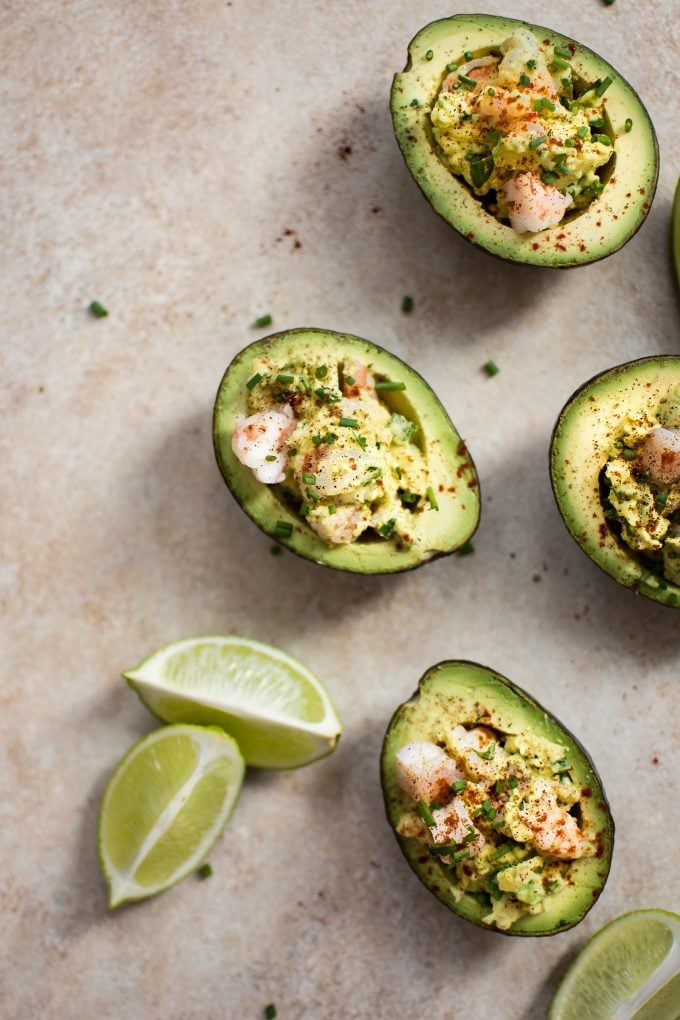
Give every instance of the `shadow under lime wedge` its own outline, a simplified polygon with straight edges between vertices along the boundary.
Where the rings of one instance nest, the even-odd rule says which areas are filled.
[[[216,841],[230,815],[241,788],[245,766],[235,741],[220,729],[185,725],[176,725],[155,730],[136,743],[120,761],[106,787],[99,814],[98,835],[100,866],[109,887],[109,905],[113,908],[123,903],[155,895],[180,881],[199,866]]]
[[[680,1018],[680,916],[663,910],[645,909],[625,914],[609,923],[588,941],[565,974],[550,1007],[549,1020],[673,1020]]]
[[[163,722],[219,726],[234,737],[247,764],[264,769],[287,769],[301,767],[329,754],[335,749],[342,727],[330,698],[322,683],[304,665],[281,650],[260,642],[235,636],[199,636],[181,640],[160,649],[123,675],[147,707]]]

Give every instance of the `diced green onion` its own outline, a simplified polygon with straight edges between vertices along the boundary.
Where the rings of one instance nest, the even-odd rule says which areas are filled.
[[[288,457],[292,457],[296,455],[298,451],[297,452],[297,448],[293,447],[290,447],[287,452]]]
[[[458,851],[458,844],[454,843],[447,844],[441,843],[433,844],[428,845],[428,852],[433,856],[447,856]]]
[[[428,61],[432,60],[434,55],[433,50],[429,49],[426,53],[424,58]]]
[[[613,78],[607,77],[602,81],[595,87],[594,91],[597,97],[602,97],[609,87],[613,82]]]
[[[413,298],[411,296],[405,295],[402,300],[401,307],[402,312],[408,314],[413,310],[414,304]]]
[[[467,62],[473,59],[473,52],[468,50],[464,52],[464,58]]]
[[[546,141],[549,137],[545,134],[532,139],[529,143],[529,149],[536,149]]]
[[[627,118],[624,125],[624,129],[626,133],[629,133],[632,129],[633,125],[633,121],[631,118]]]
[[[262,379],[262,375],[259,373],[255,373],[246,383],[246,388],[251,391],[260,381]]]
[[[277,537],[286,538],[292,535],[293,528],[292,523],[278,519],[274,528],[274,535]]]
[[[487,820],[492,821],[495,817],[497,813],[496,809],[492,805],[490,799],[485,799],[482,804],[481,807],[482,812]]]
[[[469,850],[460,850],[455,852],[452,856],[452,860],[456,863],[458,863],[465,859],[469,858],[470,854]]]
[[[475,87],[477,84],[476,80],[465,75],[459,73],[458,79],[461,84],[467,87]]]
[[[345,375],[345,382],[349,387],[354,386],[355,382],[355,378],[351,375],[347,375],[346,377]]]
[[[577,136],[582,139],[588,135],[589,131],[588,126],[584,125],[579,128],[577,132]]]
[[[567,176],[570,174],[570,170],[564,161],[564,157],[562,156],[553,161],[553,165],[554,169],[561,175]]]
[[[329,404],[339,402],[342,398],[340,394],[335,392],[328,387],[319,387],[314,390],[315,395],[324,403]]]
[[[419,106],[419,102],[418,98],[415,98],[411,100],[410,105],[412,107],[417,107]]]
[[[255,320],[253,324],[253,328],[263,328],[272,324],[273,320],[271,314],[266,314],[259,317]]]
[[[526,62],[526,66],[531,70],[535,69],[537,65],[535,59],[530,59],[530,60]]]
[[[570,767],[568,760],[566,757],[560,759],[553,762],[551,768],[553,774],[558,774],[562,772],[569,771]]]
[[[597,134],[593,136],[593,140],[607,146],[612,146],[613,144],[612,139],[608,135],[604,134]]]
[[[307,395],[311,393],[311,386],[305,375],[300,375],[300,381],[302,386]]]
[[[275,1003],[270,1003],[265,1006],[264,1013],[265,1020],[276,1020],[277,1015],[277,1011]]]
[[[357,443],[362,450],[365,450],[367,446],[367,438],[361,435],[354,431],[354,438]]]
[[[558,175],[549,171],[547,171],[541,174],[541,179],[544,184],[549,185],[553,185],[558,179]]]
[[[488,95],[492,97],[496,95],[496,89],[492,87],[488,87],[486,91]]]
[[[518,786],[518,781],[516,777],[512,776],[508,778],[508,783],[511,789],[516,789]]]
[[[316,481],[315,475],[310,473],[303,473],[303,481],[308,485],[315,485]]]
[[[542,97],[532,101],[532,107],[536,112],[540,112],[545,110],[555,111],[555,105],[551,101],[544,97]]]
[[[474,546],[472,541],[468,541],[461,546],[457,551],[457,556],[465,556],[473,554],[475,550]]]
[[[488,749],[484,751],[475,750],[475,753],[481,758],[487,761],[491,761],[494,759],[496,751],[496,743],[494,742],[489,745]]]
[[[439,510],[439,506],[432,486],[428,486],[426,490],[426,497],[430,505],[431,509],[437,511]]]
[[[552,71],[553,69],[558,70],[564,70],[570,67],[568,62],[560,57],[555,56],[552,61],[549,69]]]
[[[456,780],[451,784],[451,788],[454,793],[459,793],[463,791],[467,786],[467,780],[463,779],[459,779],[461,780]]]
[[[405,491],[400,493],[400,498],[402,503],[410,505],[418,502],[421,497],[417,494],[409,491]]]
[[[382,381],[383,382],[376,382],[374,387],[376,391],[382,391],[386,392],[393,391],[402,391],[406,389],[406,385],[405,382]]]
[[[457,70],[458,68],[458,64],[454,62],[451,62],[446,65],[446,70],[451,73]]]
[[[554,46],[554,52],[555,54],[566,59],[572,59],[572,54],[571,50],[566,47],[560,46]]]
[[[337,511],[337,507],[333,504],[329,504],[327,507],[328,514],[330,515],[334,515]]]
[[[570,148],[574,148],[577,144],[575,140],[570,138],[568,138],[563,143],[565,147]]]
[[[540,583],[541,579],[541,575],[536,574],[532,576],[532,581],[535,583]]]
[[[100,302],[95,300],[90,303],[88,310],[91,315],[96,318],[100,318],[107,317],[109,314],[108,310]]]
[[[213,869],[209,863],[205,863],[198,869],[197,873],[199,878],[204,879],[210,878],[213,874]],[[276,547],[277,549],[280,547]]]
[[[328,370],[327,366],[323,365],[316,368],[315,373],[315,377],[319,380],[323,379],[328,375]]]
[[[495,782],[495,789],[496,793],[501,793],[505,792],[505,780],[500,779]]]
[[[520,87],[528,86],[531,82],[530,76],[529,76],[524,73],[519,77],[518,83]]]
[[[436,822],[428,805],[422,798],[418,803],[418,810],[423,820],[428,827],[436,826]]]
[[[280,374],[276,376],[276,382],[283,383],[289,383],[293,382],[295,377],[292,375],[284,374]]]
[[[351,418],[341,417],[339,421],[339,427],[356,428],[357,424],[358,424],[357,419]]]
[[[493,360],[488,360],[482,367],[483,370],[490,378],[496,375],[501,371],[497,365]]]
[[[394,530],[396,523],[396,521],[393,517],[384,524],[377,529],[379,534],[383,537],[387,539],[391,538],[393,536]]]
[[[665,508],[668,498],[668,492],[664,491],[660,491],[655,494],[654,500],[656,508],[661,513]]]
[[[591,129],[595,129],[598,130],[604,128],[604,119],[601,117],[596,117],[589,121],[589,125]]]
[[[622,455],[624,459],[631,460],[635,459],[637,455],[636,450],[626,447],[622,448]]]
[[[266,455],[265,460],[268,462],[275,462],[277,459],[276,455]]]
[[[514,848],[513,844],[506,843],[501,846],[490,855],[490,860],[497,860],[504,856],[513,850]]]

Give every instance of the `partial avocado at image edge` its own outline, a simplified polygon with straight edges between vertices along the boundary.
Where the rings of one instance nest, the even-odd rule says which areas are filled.
[[[634,89],[610,64],[587,47],[551,29],[515,19],[488,15],[458,15],[426,24],[409,43],[407,65],[393,80],[390,103],[395,134],[407,167],[429,204],[447,223],[472,244],[503,260],[551,268],[568,268],[595,262],[616,252],[637,232],[647,215],[656,190],[659,159],[657,139],[649,115]],[[446,167],[438,155],[428,115],[445,77],[447,63],[458,61],[466,50],[488,52],[519,28],[529,29],[557,46],[575,45],[574,68],[589,79],[611,77],[615,78],[607,93],[607,111],[615,133],[615,165],[600,199],[594,200],[582,213],[540,233],[519,234],[486,211],[467,185]],[[605,238],[601,223],[606,219],[611,231]],[[634,123],[631,131],[626,133],[624,125],[629,118]]]
[[[580,386],[568,400],[557,419],[550,442],[550,478],[557,507],[570,534],[590,559],[619,584],[663,605],[673,608],[680,607],[680,587],[651,573],[637,555],[613,534],[604,515],[600,497],[599,476],[606,459],[606,453],[628,413],[657,406],[662,397],[680,384],[680,356],[661,355],[639,359],[619,365],[598,374]]]
[[[242,509],[266,535],[301,557],[333,569],[363,574],[384,574],[404,572],[456,551],[472,538],[479,522],[481,502],[478,477],[467,447],[435,393],[419,373],[395,355],[376,344],[356,336],[318,328],[306,327],[283,331],[255,341],[238,353],[226,370],[216,396],[213,419],[213,442],[216,459],[225,483]],[[381,395],[388,405],[397,400],[399,409],[417,422],[427,466],[455,484],[437,491],[438,509],[414,514],[414,542],[408,546],[391,539],[360,540],[340,545],[330,545],[322,540],[291,505],[283,499],[276,486],[268,486],[256,480],[252,472],[235,457],[231,445],[236,413],[246,412],[246,388],[254,359],[265,356],[296,357],[306,353],[342,361],[353,356],[367,363],[374,372],[407,382],[403,393]],[[278,520],[291,525],[291,537],[283,537],[275,531]]]
[[[588,753],[574,735],[525,691],[503,676],[485,666],[466,660],[450,660],[438,663],[425,672],[412,697],[397,708],[388,725],[382,747],[380,767],[384,801],[389,824],[409,865],[429,891],[456,915],[486,930],[510,936],[545,937],[570,929],[580,922],[597,900],[607,880],[611,864],[614,842],[614,823],[599,775]],[[437,685],[450,688],[452,697],[468,691],[475,712],[482,707],[492,715],[514,723],[513,732],[523,727],[529,733],[550,734],[549,739],[567,746],[568,752],[574,759],[577,780],[592,791],[584,803],[601,836],[603,851],[601,856],[576,860],[582,879],[577,889],[560,892],[554,918],[547,912],[521,918],[506,931],[483,923],[482,916],[488,911],[467,893],[457,899],[454,895],[455,883],[449,879],[444,867],[430,858],[423,862],[422,844],[417,838],[398,835],[395,830],[402,811],[410,798],[401,791],[396,777],[395,756],[398,749],[406,743],[427,738],[424,734],[429,730],[427,701],[430,697],[437,708]],[[575,900],[565,907],[565,899],[571,895]]]

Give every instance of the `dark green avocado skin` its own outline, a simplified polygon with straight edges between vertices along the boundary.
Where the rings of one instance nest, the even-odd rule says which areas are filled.
[[[421,864],[422,848],[414,852],[411,839],[394,834],[409,865],[428,890],[461,918],[487,931],[514,937],[548,937],[570,929],[580,922],[596,901],[605,885],[610,871],[614,845],[615,828],[610,806],[605,794],[601,779],[589,754],[577,738],[549,712],[525,691],[507,678],[480,664],[469,660],[445,660],[429,668],[419,681],[417,689],[409,700],[399,705],[390,719],[382,745],[380,766],[384,803],[388,822],[394,833],[394,820],[391,810],[398,810],[392,800],[393,795],[389,788],[395,786],[396,780],[392,776],[390,759],[399,747],[393,745],[396,727],[401,723],[404,715],[412,706],[417,706],[423,692],[438,675],[449,671],[465,673],[479,674],[482,689],[489,685],[497,687],[500,700],[506,694],[522,703],[529,723],[525,729],[532,731],[538,718],[548,720],[559,732],[560,740],[568,746],[570,754],[577,755],[591,787],[594,813],[601,822],[601,831],[605,852],[598,860],[598,884],[593,890],[588,903],[573,915],[563,916],[568,912],[563,909],[554,927],[543,931],[502,930],[491,926],[459,910],[442,892],[442,885],[434,886],[424,872]],[[410,739],[427,739],[410,732]],[[486,703],[490,700],[485,690]]]
[[[468,450],[433,390],[414,369],[395,355],[374,343],[352,335],[313,327],[302,327],[273,334],[250,344],[236,355],[225,371],[216,396],[213,417],[213,446],[219,469],[227,486],[239,505],[257,526],[275,541],[297,555],[331,569],[363,574],[392,574],[412,570],[443,556],[449,555],[471,538],[478,525],[481,507],[481,499],[476,471]],[[224,417],[239,393],[233,382],[238,378],[244,382],[250,376],[250,366],[255,356],[277,355],[289,351],[293,357],[302,343],[309,343],[311,337],[316,345],[327,344],[329,357],[341,353],[360,356],[381,369],[407,380],[407,394],[418,396],[412,400],[423,432],[428,433],[426,421],[436,424],[436,450],[447,450],[447,461],[453,465],[451,470],[470,485],[469,507],[474,505],[474,512],[468,510],[461,526],[463,530],[442,547],[428,547],[417,560],[418,552],[402,553],[391,541],[370,542],[374,548],[379,543],[381,555],[367,555],[367,543],[360,542],[342,547],[342,553],[328,547],[297,514],[287,509],[293,528],[291,539],[281,538],[275,531],[277,519],[286,511],[272,498],[263,510],[263,500],[256,501],[245,487],[252,484],[250,471],[235,461],[225,437],[229,430]],[[256,483],[260,493],[269,487]]]
[[[578,478],[567,487],[566,463],[578,467],[576,454],[581,452],[584,464],[588,462],[588,451],[567,450],[564,443],[569,437],[571,416],[579,406],[596,402],[596,396],[608,389],[620,407],[628,407],[626,391],[633,385],[655,394],[650,403],[655,405],[659,391],[656,381],[667,377],[667,389],[680,388],[680,358],[676,355],[658,355],[633,360],[598,373],[578,387],[565,403],[553,428],[550,444],[550,476],[553,493],[560,514],[571,536],[596,566],[619,584],[668,608],[680,608],[680,588],[665,581],[665,587],[658,587],[645,581],[642,576],[649,571],[640,569],[638,555],[621,540],[614,537],[602,515],[599,489],[584,487],[584,495],[575,504],[569,500],[571,492],[579,492]],[[593,526],[600,530],[596,541],[591,533]],[[598,462],[594,468],[598,475],[602,465]]]
[[[504,261],[547,268],[568,269],[602,260],[620,250],[640,229],[651,207],[657,186],[659,170],[659,147],[653,124],[638,94],[623,77],[597,54],[579,42],[552,29],[519,19],[483,14],[460,14],[427,23],[408,43],[408,57],[403,71],[394,75],[390,95],[390,105],[395,135],[408,170],[432,209],[469,243]],[[484,214],[480,203],[474,220],[462,218],[455,206],[444,199],[428,181],[423,167],[429,161],[439,161],[438,151],[429,128],[416,141],[405,122],[403,104],[403,79],[409,72],[416,73],[412,51],[422,35],[447,23],[452,26],[452,31],[480,25],[499,25],[498,32],[504,31],[501,25],[511,23],[517,28],[524,28],[566,46],[574,46],[584,61],[593,61],[593,79],[598,76],[598,67],[605,67],[612,72],[624,91],[624,99],[634,104],[632,120],[644,123],[645,138],[638,146],[646,180],[644,200],[636,199],[639,208],[635,221],[627,226],[622,235],[612,239],[605,251],[583,251],[581,246],[571,245],[566,254],[533,252],[534,240],[549,232],[523,235],[528,239],[525,251],[504,250],[502,242],[485,241],[482,226]],[[618,161],[614,169],[619,181],[617,187],[636,196],[641,183],[633,169],[628,174]],[[413,152],[419,148],[421,153],[417,159]],[[596,215],[592,218],[596,221],[601,217]]]

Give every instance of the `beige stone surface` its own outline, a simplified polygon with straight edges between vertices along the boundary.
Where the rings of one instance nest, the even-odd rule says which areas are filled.
[[[426,21],[452,13],[448,3],[209,0],[26,0],[2,5],[2,435],[2,655],[0,883],[0,1014],[10,1020],[255,1020],[273,999],[283,1020],[328,1018],[541,1020],[561,970],[590,933],[622,911],[650,905],[678,910],[678,615],[621,589],[589,563],[564,530],[549,492],[547,449],[551,426],[570,391],[596,372],[633,357],[678,350],[680,316],[668,253],[669,212],[678,165],[678,1],[558,4],[487,0],[486,9],[552,25],[601,51],[639,90],[657,127],[662,153],[661,185],[647,223],[625,249],[605,262],[563,274],[512,267],[470,248],[433,214],[410,179],[392,137],[387,102],[392,73],[403,65],[407,41]],[[365,579],[328,572],[286,554],[280,558],[232,500],[214,465],[210,434],[211,402],[227,361],[255,334],[249,323],[269,311],[277,327],[319,325],[365,335],[404,357],[433,382],[477,460],[485,505],[474,556],[442,560],[410,575]],[[378,751],[389,716],[429,664],[461,656],[491,665],[530,690],[583,739],[604,776],[619,834],[608,888],[580,927],[552,940],[518,940],[475,929],[448,913],[410,873],[384,820],[378,776]],[[278,643],[325,678],[347,727],[337,755],[298,774],[250,774],[231,823],[211,856],[213,879],[187,882],[153,901],[109,913],[96,857],[96,813],[105,780],[130,743],[155,724],[118,675],[159,644],[199,632],[235,632]],[[84,311],[95,297],[111,310],[98,322]],[[489,357],[502,369],[491,381],[479,369]],[[416,299],[410,318],[399,311],[405,292]]]

